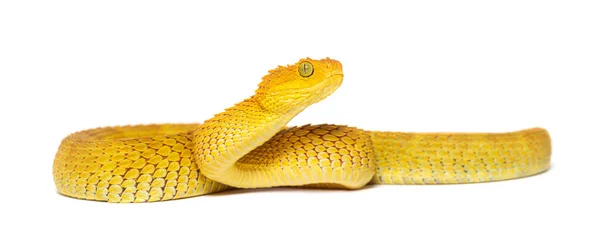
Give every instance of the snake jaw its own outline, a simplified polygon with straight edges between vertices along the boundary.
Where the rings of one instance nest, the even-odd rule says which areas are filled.
[[[341,69],[339,70],[334,70],[328,78],[326,79],[329,84],[323,91],[324,93],[321,97],[317,102],[318,102],[326,98],[332,94],[340,87],[343,82],[343,79],[344,75]]]

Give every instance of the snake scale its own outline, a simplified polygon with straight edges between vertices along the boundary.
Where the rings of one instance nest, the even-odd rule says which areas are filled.
[[[343,78],[342,63],[329,58],[318,60],[306,58],[292,65],[277,67],[264,76],[254,95],[231,107],[200,124],[166,124],[111,127],[91,129],[72,134],[63,139],[53,163],[53,177],[59,194],[82,199],[123,203],[161,201],[191,197],[237,188],[261,188],[283,186],[358,189],[368,184],[452,184],[496,181],[525,177],[543,172],[550,167],[551,147],[550,137],[546,129],[536,128],[507,133],[423,133],[375,132],[339,125],[309,125],[298,127],[286,127],[288,122],[306,108],[330,95],[341,85]]]

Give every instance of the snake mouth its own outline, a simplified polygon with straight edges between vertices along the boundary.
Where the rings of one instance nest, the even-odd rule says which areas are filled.
[[[320,84],[315,87],[318,98],[311,100],[311,104],[322,101],[323,100],[328,97],[336,91],[341,85],[343,81],[344,76],[341,70],[335,70],[326,78]]]
[[[340,87],[343,82],[343,79],[344,75],[341,69],[339,69],[333,71],[330,76],[327,77],[328,85],[329,85],[326,91],[328,97],[331,94]]]
[[[336,81],[336,84],[341,85],[341,84],[343,81],[343,79],[344,75],[342,70],[340,69],[341,70],[336,70],[332,72],[332,74],[330,78]]]

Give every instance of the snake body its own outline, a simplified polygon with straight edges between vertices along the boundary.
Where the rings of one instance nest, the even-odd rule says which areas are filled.
[[[260,188],[286,186],[357,189],[369,184],[449,184],[497,181],[525,177],[543,172],[550,167],[551,144],[548,132],[540,128],[507,133],[422,133],[376,132],[338,125],[309,125],[298,127],[286,127],[289,121],[307,107],[327,97],[341,85],[343,77],[342,66],[338,61],[329,58],[318,60],[306,58],[295,64],[276,68],[264,77],[255,95],[216,115],[202,124],[170,124],[109,127],[86,130],[69,135],[61,143],[53,163],[53,175],[58,192],[64,195],[82,199],[125,203],[162,201],[197,196],[237,188]]]

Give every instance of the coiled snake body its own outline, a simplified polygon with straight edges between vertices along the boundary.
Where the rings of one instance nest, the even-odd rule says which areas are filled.
[[[313,60],[306,58],[293,65],[277,67],[264,77],[255,95],[216,115],[202,124],[173,124],[112,127],[87,130],[70,135],[63,140],[56,155],[53,167],[53,175],[58,192],[64,195],[83,199],[114,202],[149,202],[184,198],[217,192],[233,188],[259,188],[281,186],[358,189],[370,183],[381,184],[447,184],[485,182],[512,179],[541,173],[549,168],[551,149],[550,137],[546,130],[538,128],[509,133],[422,133],[372,132],[350,127],[335,125],[311,125],[287,128],[286,124],[305,108],[327,97],[341,85],[343,76],[341,63],[332,59]]]

